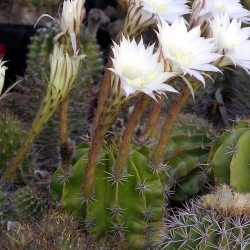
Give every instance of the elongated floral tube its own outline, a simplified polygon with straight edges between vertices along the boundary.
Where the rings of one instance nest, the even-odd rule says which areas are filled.
[[[120,143],[118,152],[118,156],[116,160],[115,164],[113,168],[113,177],[117,180],[121,179],[124,175],[126,171],[126,162],[129,154],[130,144],[136,127],[141,116],[152,100],[153,99],[143,93],[137,102],[132,113],[129,118],[126,129],[125,130],[123,134],[123,137]]]
[[[161,165],[163,162],[164,151],[166,147],[172,130],[174,125],[174,123],[183,106],[189,98],[191,94],[189,87],[187,86],[185,82],[184,82],[181,88],[179,96],[178,94],[169,110],[163,126],[161,132],[158,142],[150,158],[150,161],[151,165],[156,166]],[[195,92],[202,86],[202,82],[198,81],[190,81],[192,85],[193,91]]]
[[[159,99],[158,97],[158,101],[154,101],[153,108],[151,112],[145,128],[143,132],[143,133],[145,140],[145,141],[150,138],[151,138],[153,132],[153,128],[154,128],[157,122],[161,109],[162,105],[164,101],[164,96],[162,95]]]
[[[17,153],[14,159],[4,175],[3,180],[4,184],[6,185],[10,183],[22,159],[29,149],[31,145],[42,130],[48,121],[57,109],[60,104],[65,98],[68,94],[72,87],[77,76],[78,72],[83,56],[74,57],[70,57],[64,50],[63,46],[55,45],[52,53],[50,56],[50,79],[46,93],[39,110],[28,134],[21,147]]]
[[[153,53],[154,45],[145,48],[142,40],[137,44],[134,39],[131,41],[123,36],[119,46],[116,43],[112,49],[114,57],[111,59],[113,63],[113,67],[108,69],[110,73],[106,72],[104,76],[104,80],[111,80],[105,84],[111,87],[106,89],[107,93],[107,97],[99,111],[100,117],[97,121],[93,132],[89,154],[88,163],[85,174],[82,189],[83,198],[87,200],[91,199],[94,193],[94,186],[95,170],[99,155],[99,151],[103,138],[109,127],[114,120],[119,114],[122,109],[129,101],[140,93],[144,93],[154,99],[165,91],[177,92],[173,87],[163,82],[176,75],[169,72],[164,72],[164,64],[158,62],[159,52]]]

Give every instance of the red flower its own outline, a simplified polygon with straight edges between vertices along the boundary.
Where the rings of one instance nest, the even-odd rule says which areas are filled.
[[[4,45],[5,44],[0,44],[0,60],[3,58],[6,53],[6,49]]]

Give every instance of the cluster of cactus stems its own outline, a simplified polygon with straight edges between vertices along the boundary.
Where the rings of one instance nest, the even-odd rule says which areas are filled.
[[[68,134],[68,116],[70,92],[74,86],[85,55],[78,55],[80,48],[80,32],[85,13],[84,0],[64,1],[62,12],[57,21],[61,31],[54,37],[53,51],[50,55],[50,77],[45,95],[29,132],[2,179],[4,185],[10,184],[21,161],[35,139],[58,108],[60,117],[59,138],[61,162],[52,179],[51,188],[52,196],[76,219],[82,220],[84,229],[97,238],[104,237],[118,245],[122,245],[130,249],[153,248],[156,243],[164,214],[164,202],[170,198],[181,201],[187,196],[197,194],[210,179],[209,171],[199,166],[207,160],[211,136],[210,126],[193,117],[177,118],[183,106],[214,72],[219,72],[218,67],[224,67],[236,62],[226,57],[227,50],[223,48],[222,52],[214,53],[217,48],[212,42],[213,30],[209,30],[209,22],[202,19],[201,10],[205,6],[205,2],[195,0],[187,29],[184,19],[176,19],[171,27],[155,12],[147,13],[143,1],[138,2],[134,1],[130,2],[124,24],[114,43],[100,86],[98,102],[89,143],[83,142],[74,149],[74,144]],[[206,197],[198,205],[206,207],[197,215],[180,212],[167,226],[168,230],[163,242],[163,249],[185,249],[189,247],[197,249],[216,246],[215,237],[221,248],[230,249],[235,246],[233,240],[241,244],[246,244],[244,232],[236,222],[239,218],[232,222],[226,219],[227,212],[218,214],[205,203]],[[224,183],[225,176],[229,178],[226,182],[241,192],[248,192],[247,175],[242,183],[237,173],[229,174],[241,165],[242,171],[246,172],[249,161],[247,153],[249,141],[249,121],[241,121],[230,131],[223,135],[213,146],[210,156],[213,171],[219,179],[218,183]],[[165,56],[164,42],[160,33],[164,33],[164,24],[169,30],[178,26],[194,39],[197,35],[197,44],[207,48],[206,54],[202,49],[197,56],[197,65],[188,69],[188,60],[192,61],[194,52],[178,52],[171,59]],[[131,51],[137,47],[138,57],[153,58],[149,62],[157,69],[145,78],[143,71],[141,76],[135,75],[136,69],[130,69],[129,75],[122,75],[121,70],[126,71],[130,64],[118,69],[118,51],[122,51],[121,44],[131,45]],[[138,98],[121,137],[105,141],[105,135],[130,100]],[[24,207],[33,211],[42,210],[43,206],[31,193],[26,197],[27,190],[21,190],[16,198],[15,207],[18,212]],[[165,96],[164,91],[178,92],[172,87],[177,76],[183,78],[183,83],[166,115],[160,122],[161,126],[156,128]],[[159,46],[157,51],[153,54],[153,45],[145,48],[142,39],[137,45],[136,40],[144,30],[157,22]],[[153,106],[147,122],[140,133],[141,138],[139,146],[132,142],[137,126],[142,115],[153,101]],[[24,242],[25,248],[35,234],[28,225],[26,229],[29,239]],[[182,15],[191,13],[183,0]],[[248,70],[248,63],[237,63],[244,69]],[[92,43],[94,34],[84,33]],[[249,230],[247,219],[243,230]],[[228,160],[220,156],[228,153]],[[243,14],[243,21],[250,21]],[[23,242],[23,235],[16,242]],[[94,33],[99,23],[94,24]],[[225,232],[228,228],[230,232],[229,237]],[[90,49],[89,43],[84,49]],[[236,203],[243,203],[241,198]],[[190,54],[187,60],[185,53]],[[234,200],[240,195],[235,194]],[[161,5],[157,10],[163,10]],[[198,210],[196,203],[194,211]],[[149,70],[148,64],[144,67]],[[237,166],[234,170],[234,161]],[[229,165],[222,162],[227,161]],[[208,207],[212,212],[206,210]]]

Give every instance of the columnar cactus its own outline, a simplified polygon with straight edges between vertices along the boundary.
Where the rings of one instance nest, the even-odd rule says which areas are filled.
[[[215,193],[209,194],[202,197],[197,201],[193,202],[184,209],[175,211],[173,216],[166,217],[166,231],[161,234],[162,238],[158,245],[159,249],[171,250],[192,249],[200,250],[211,249],[225,250],[240,249],[250,249],[249,235],[250,227],[249,193],[247,194],[243,194],[235,192],[228,186],[224,185],[218,189]]]
[[[250,192],[250,187],[249,183],[250,175],[249,167],[250,163],[250,121],[246,119],[238,121],[233,127],[229,129],[216,140],[212,145],[209,157],[210,165],[212,166],[212,170],[215,175],[215,185],[223,184],[227,184],[235,188],[235,190],[243,193]]]

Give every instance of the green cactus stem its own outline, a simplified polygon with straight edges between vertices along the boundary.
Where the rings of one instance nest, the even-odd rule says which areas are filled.
[[[235,125],[220,136],[218,138],[212,145],[209,157],[209,161],[212,167],[212,170],[215,175],[215,185],[226,184],[231,185],[235,190],[242,193],[246,193],[250,192],[250,187],[249,183],[250,173],[249,169],[250,161],[250,121],[246,119],[237,121]]]
[[[73,166],[72,173],[67,182],[61,183],[60,178],[61,171],[59,167],[53,176],[51,187],[52,193],[67,211],[80,220],[85,229],[93,236],[98,239],[105,238],[109,241],[121,244],[126,248],[132,249],[151,248],[156,240],[156,235],[162,227],[161,221],[164,215],[162,205],[164,202],[163,191],[163,183],[166,175],[163,171],[157,172],[153,172],[148,163],[148,159],[150,152],[149,148],[133,145],[127,165],[127,170],[126,174],[122,179],[118,180],[113,176],[112,169],[117,157],[117,145],[107,145],[107,148],[101,148],[100,159],[95,172],[95,191],[93,199],[83,203],[81,192],[82,181],[87,167],[87,159],[89,148],[88,143],[82,143],[76,149],[72,162]]]
[[[189,87],[184,82],[182,88],[181,86],[180,94],[175,98],[174,102],[170,108],[166,117],[165,122],[162,128],[162,131],[157,144],[150,158],[150,163],[154,166],[162,164],[163,156],[164,155],[164,151],[168,142],[174,123],[183,106],[186,102],[190,96],[191,94]],[[194,82],[196,81],[192,82],[193,91],[195,92],[202,84],[201,82]]]
[[[126,163],[129,153],[131,140],[134,133],[136,127],[141,116],[152,100],[152,98],[146,95],[142,94],[136,104],[130,116],[128,121],[127,126],[123,134],[123,137],[120,143],[118,152],[119,152],[117,159],[113,168],[113,175],[118,179],[122,178],[126,171]]]

